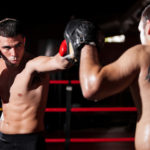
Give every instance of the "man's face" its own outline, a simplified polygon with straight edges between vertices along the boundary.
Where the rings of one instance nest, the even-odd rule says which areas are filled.
[[[14,37],[6,37],[0,36],[0,52],[2,56],[2,57],[5,61],[7,65],[17,67],[20,63],[24,53],[25,42],[25,38],[20,35],[18,35]]]

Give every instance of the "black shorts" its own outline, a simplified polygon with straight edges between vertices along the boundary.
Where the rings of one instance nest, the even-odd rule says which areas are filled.
[[[0,132],[0,150],[44,150],[46,149],[45,142],[45,138],[43,132],[27,134],[4,134]]]

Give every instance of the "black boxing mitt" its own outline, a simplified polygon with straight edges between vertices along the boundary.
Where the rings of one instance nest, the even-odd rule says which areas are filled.
[[[91,22],[86,20],[80,19],[74,19],[76,20],[71,20],[67,25],[64,32],[64,37],[66,41],[67,45],[67,52],[66,56],[71,60],[75,62],[78,62],[80,58],[80,51],[85,44],[89,45],[93,45],[96,46],[97,44],[97,27]]]

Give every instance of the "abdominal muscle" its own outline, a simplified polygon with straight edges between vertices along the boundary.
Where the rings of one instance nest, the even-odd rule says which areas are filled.
[[[41,108],[37,109],[37,107],[35,106],[30,106],[26,104],[23,105],[17,108],[17,106],[12,106],[12,104],[3,104],[3,112],[1,117],[0,126],[0,130],[2,133],[9,134],[26,134],[30,133],[39,132],[44,130],[43,118],[44,114],[44,110]],[[39,111],[39,112],[36,111],[40,110]]]

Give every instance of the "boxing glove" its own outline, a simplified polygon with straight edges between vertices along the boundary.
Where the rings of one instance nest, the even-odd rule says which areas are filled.
[[[67,48],[67,44],[66,40],[63,40],[61,44],[60,45],[59,52],[60,56],[64,57],[66,59],[71,63],[74,64],[76,61],[74,57],[74,52],[71,47],[70,45],[70,48]]]
[[[67,53],[67,45],[66,40],[63,40],[59,48],[59,52],[60,56],[65,56]]]
[[[74,19],[76,20],[71,20],[67,25],[64,32],[64,37],[66,41],[67,47],[67,52],[66,52],[74,62],[78,62],[80,58],[80,52],[82,48],[85,44],[92,45],[96,46],[97,42],[97,27],[91,22],[86,20],[80,19]]]

